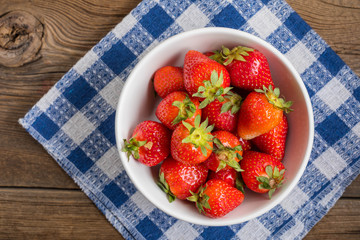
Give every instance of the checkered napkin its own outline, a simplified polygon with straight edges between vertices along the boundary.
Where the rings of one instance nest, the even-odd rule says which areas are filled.
[[[97,206],[116,229],[127,239],[301,239],[320,220],[335,203],[342,194],[344,190],[359,173],[360,139],[360,80],[323,40],[313,31],[284,0],[271,0],[194,1],[186,0],[180,1],[144,0],[76,64],[19,122],[45,148]],[[162,41],[178,33],[197,28],[214,26],[234,28],[254,34],[270,43],[287,57],[301,75],[312,101],[315,119],[315,139],[310,161],[300,181],[288,198],[282,202],[269,212],[257,218],[241,224],[221,227],[208,227],[190,224],[171,217],[159,210],[141,195],[130,181],[122,165],[117,152],[114,133],[115,108],[123,85],[132,69],[147,52]]]

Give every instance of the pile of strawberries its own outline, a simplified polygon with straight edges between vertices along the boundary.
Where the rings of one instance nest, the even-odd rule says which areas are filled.
[[[291,112],[291,103],[279,97],[280,91],[274,85],[267,60],[263,54],[255,49],[240,46],[231,49],[224,47],[218,51],[202,53],[191,49],[186,53],[183,67],[166,66],[156,71],[153,81],[156,93],[162,98],[156,109],[156,115],[160,122],[146,120],[137,125],[130,139],[124,139],[123,151],[130,157],[131,155],[141,163],[151,167],[161,163],[158,185],[167,195],[169,201],[173,202],[176,198],[195,202],[200,213],[213,218],[222,217],[240,205],[244,199],[244,187],[259,193],[268,193],[269,198],[284,180],[285,167],[281,162],[284,156],[288,125],[285,113]]]

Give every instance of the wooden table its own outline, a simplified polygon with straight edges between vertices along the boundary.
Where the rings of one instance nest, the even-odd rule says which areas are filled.
[[[21,10],[26,11],[41,21],[40,27],[35,24],[35,29],[44,32],[43,39],[41,34],[33,37],[40,37],[40,44],[34,40],[32,49],[40,48],[39,52],[34,54],[25,49],[26,59],[13,59],[7,63],[13,67],[0,66],[0,239],[118,239],[122,238],[95,206],[71,179],[46,152],[17,122],[78,60],[140,2],[140,0],[32,0],[0,0],[0,16],[10,11]],[[360,0],[288,0],[289,4],[309,23],[356,73],[360,76]],[[329,212],[307,235],[305,239],[360,239],[360,178],[358,177],[347,189],[341,198]],[[13,35],[16,44],[21,44],[23,31]],[[22,66],[18,66],[28,61],[30,62]]]

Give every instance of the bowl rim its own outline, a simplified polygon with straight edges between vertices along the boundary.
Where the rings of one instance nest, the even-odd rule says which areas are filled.
[[[119,97],[116,109],[115,120],[115,134],[116,144],[121,160],[123,166],[127,174],[139,192],[153,204],[158,208],[167,214],[181,220],[191,223],[207,226],[224,226],[242,223],[257,217],[269,211],[278,204],[292,191],[299,181],[305,170],[309,160],[312,149],[314,137],[314,121],[312,104],[304,83],[292,63],[278,50],[269,43],[262,39],[252,34],[239,30],[222,27],[206,27],[179,33],[161,42],[147,53],[145,55],[135,66],[127,78],[124,84]],[[278,57],[288,69],[294,77],[304,96],[306,107],[308,113],[307,117],[309,125],[308,142],[302,163],[291,183],[286,187],[288,188],[282,190],[282,197],[271,200],[271,203],[257,211],[239,219],[224,219],[221,221],[210,221],[215,219],[194,221],[191,217],[182,217],[176,216],[158,203],[150,196],[146,194],[142,191],[143,187],[137,183],[135,176],[132,175],[128,165],[123,162],[128,160],[125,153],[121,151],[121,143],[123,142],[119,135],[120,123],[120,114],[122,107],[121,102],[124,101],[124,92],[129,84],[129,81],[138,69],[141,69],[143,64],[149,60],[146,60],[157,54],[163,48],[167,45],[170,45],[174,42],[179,41],[179,39],[204,34],[214,33],[215,30],[217,34],[227,33],[231,33],[243,38],[247,38],[263,46]]]

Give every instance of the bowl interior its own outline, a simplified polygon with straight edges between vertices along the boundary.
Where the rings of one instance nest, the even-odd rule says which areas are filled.
[[[156,70],[166,65],[182,66],[185,54],[189,50],[196,50],[202,52],[219,49],[223,45],[229,47],[243,45],[255,48],[262,52],[267,57],[275,85],[280,88],[282,95],[294,102],[293,107],[294,111],[288,115],[289,127],[285,157],[283,161],[286,168],[286,181],[282,187],[275,192],[271,200],[268,199],[266,194],[256,194],[247,190],[244,202],[232,212],[222,218],[216,219],[211,219],[198,213],[193,203],[179,200],[169,203],[164,194],[155,183],[157,179],[159,167],[149,168],[132,159],[128,161],[125,154],[119,151],[124,167],[131,180],[142,194],[160,209],[172,216],[192,223],[211,226],[219,226],[240,223],[261,215],[279,203],[295,186],[302,174],[307,164],[313,142],[313,120],[311,104],[306,90],[299,76],[286,58],[270,45],[255,36],[236,30],[221,28],[205,28],[182,33],[165,41],[148,53],[136,66],[126,81],[119,100],[116,116],[116,138],[119,150],[122,148],[122,139],[128,139],[137,124],[145,120],[153,120],[158,121],[155,116],[155,107],[161,99],[155,98],[151,78]]]

